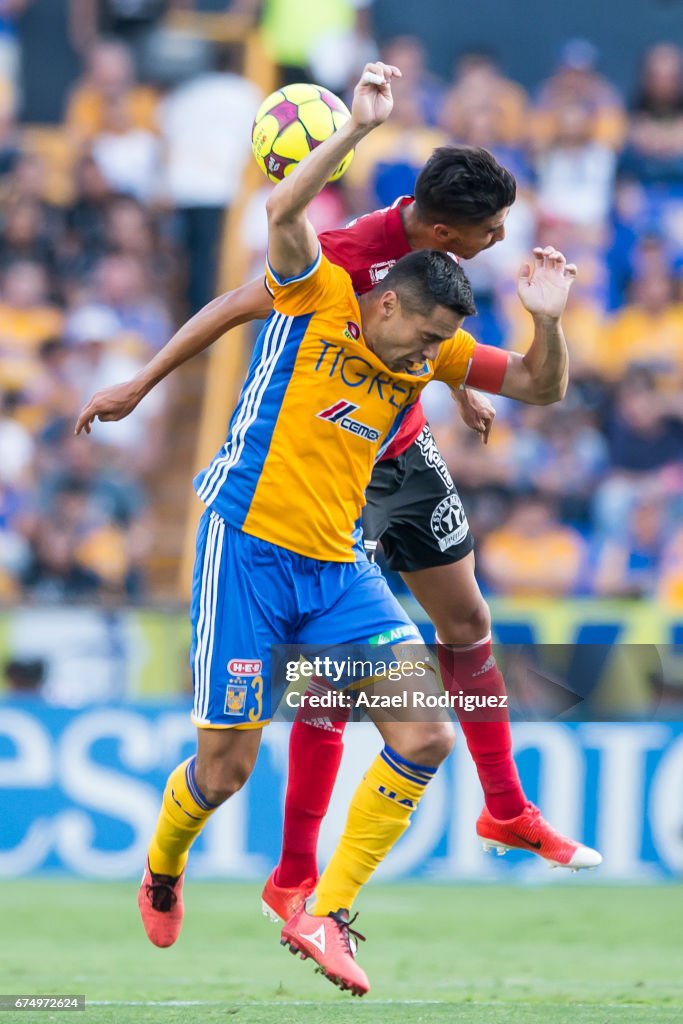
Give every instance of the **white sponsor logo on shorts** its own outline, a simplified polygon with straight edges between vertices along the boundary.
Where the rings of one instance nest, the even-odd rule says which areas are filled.
[[[454,484],[446,464],[428,427],[425,426],[415,441],[428,467],[435,469],[448,489],[454,489]]]
[[[435,508],[431,517],[431,528],[442,552],[455,545],[459,544],[467,534],[469,527],[461,500],[457,494],[453,493],[444,498]]]

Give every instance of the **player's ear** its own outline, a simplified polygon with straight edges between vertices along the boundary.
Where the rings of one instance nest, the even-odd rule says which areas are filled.
[[[432,228],[435,241],[441,245],[451,240],[452,234],[452,229],[443,224],[435,224]]]
[[[396,312],[400,305],[398,297],[396,292],[390,290],[383,293],[380,299],[379,305],[380,311],[383,317],[388,318]]]

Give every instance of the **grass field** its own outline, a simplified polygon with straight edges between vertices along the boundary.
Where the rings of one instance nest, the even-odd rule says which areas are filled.
[[[479,886],[371,885],[361,898],[359,928],[369,936],[359,956],[370,977],[373,991],[362,1000],[352,1000],[279,945],[279,930],[260,916],[257,886],[190,882],[186,887],[186,922],[177,946],[159,951],[147,942],[138,919],[134,885],[41,880],[0,883],[0,992],[84,993],[89,1007],[75,1020],[111,1024],[178,1024],[219,1021],[252,1024],[313,1024],[331,1017],[336,1024],[432,1024],[450,1020],[463,1024],[664,1024],[683,1021],[683,889],[679,887],[628,888],[585,885],[538,888]],[[3,1013],[1,1022],[72,1019],[64,1013]]]

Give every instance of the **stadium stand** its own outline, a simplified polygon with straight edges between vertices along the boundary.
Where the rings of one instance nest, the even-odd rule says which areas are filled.
[[[63,90],[61,124],[24,123],[12,57],[0,85],[0,318],[0,381],[4,390],[0,424],[0,591],[5,599],[54,600],[83,596],[104,600],[174,599],[186,593],[198,505],[190,493],[189,476],[220,445],[252,337],[246,327],[182,370],[123,423],[98,425],[91,442],[69,438],[75,413],[94,388],[131,376],[200,302],[258,272],[262,256],[264,184],[248,157],[248,122],[259,97],[296,69],[306,78],[327,62],[340,93],[372,44],[372,5],[338,5],[326,36],[307,53],[272,49],[272,27],[283,14],[277,3],[267,9],[264,44],[254,3],[152,4],[137,27],[85,1],[73,0],[84,19],[72,43],[81,60],[81,77]],[[435,386],[427,400],[432,425],[475,524],[484,584],[493,592],[534,593],[524,538],[510,533],[532,506],[552,549],[566,552],[563,594],[678,595],[683,587],[679,537],[672,529],[683,506],[683,250],[680,131],[683,102],[683,51],[670,42],[645,49],[628,97],[602,74],[598,49],[584,40],[566,41],[553,74],[533,91],[522,88],[489,53],[460,53],[451,82],[434,76],[423,43],[405,35],[381,41],[383,55],[404,65],[393,120],[360,150],[346,177],[316,204],[319,227],[331,227],[408,191],[431,147],[447,140],[486,146],[518,176],[519,199],[508,220],[508,241],[468,264],[481,315],[469,326],[482,341],[522,350],[529,339],[514,293],[514,270],[533,244],[553,242],[581,267],[565,323],[572,360],[572,383],[563,407],[528,411],[501,400],[489,450],[483,453]],[[225,168],[214,181],[197,182],[182,158],[197,110],[210,102],[214,113],[196,126],[198,142]],[[492,563],[502,550],[519,554],[519,565],[504,581]],[[61,527],[46,544],[45,517],[52,501]],[[221,151],[217,121],[242,141]],[[211,63],[214,46],[229,50],[230,69]],[[349,32],[357,42],[356,62],[348,56]],[[149,52],[162,55],[151,73]],[[277,72],[263,46],[282,64]]]

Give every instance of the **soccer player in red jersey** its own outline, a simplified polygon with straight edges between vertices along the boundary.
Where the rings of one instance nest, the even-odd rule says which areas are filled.
[[[370,555],[381,540],[389,566],[400,573],[435,625],[443,684],[452,693],[497,695],[504,693],[504,681],[492,653],[490,612],[476,582],[473,542],[460,498],[417,401],[376,467],[366,495],[363,529]],[[401,197],[389,208],[366,215],[345,228],[320,235],[324,254],[348,271],[358,294],[370,291],[397,260],[414,249],[435,248],[468,259],[505,238],[505,218],[515,198],[515,179],[484,149],[452,146],[436,149],[418,177],[414,197]],[[314,885],[317,877],[317,842],[342,757],[344,722],[313,717],[303,711],[292,726],[281,860],[263,889],[264,912],[287,919]],[[556,832],[524,794],[512,755],[511,733],[507,714],[499,708],[490,719],[458,711],[461,725],[484,791],[484,807],[475,827],[485,849],[522,849],[545,858],[551,864],[575,869],[598,866],[600,854]],[[525,356],[477,344],[464,389],[455,394],[465,422],[487,437],[494,415],[491,405],[469,387],[533,404],[548,404],[562,399],[567,383],[567,351],[562,334],[552,324],[535,317],[533,342]],[[162,378],[236,325],[269,314],[273,303],[261,279],[218,297],[190,320],[133,380],[97,392],[82,410],[75,431],[88,430],[95,419],[107,421],[123,419]],[[534,251],[534,269],[546,266],[559,254],[550,247]],[[520,282],[521,298],[534,270],[528,267]]]

